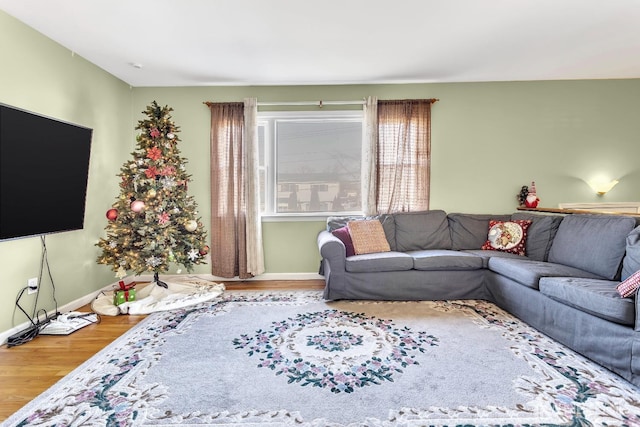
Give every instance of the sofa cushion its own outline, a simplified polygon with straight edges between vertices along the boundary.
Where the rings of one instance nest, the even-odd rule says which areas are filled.
[[[489,226],[487,240],[480,249],[485,250],[493,250],[511,253],[525,257],[526,251],[527,230],[532,222],[528,220],[513,220],[507,221],[489,220]]]
[[[448,221],[452,244],[451,248],[455,250],[467,250],[480,249],[487,239],[488,229],[490,220],[500,220],[507,221],[511,219],[510,215],[469,214],[458,213],[452,213],[448,215]]]
[[[328,216],[326,222],[326,226],[327,224],[326,230],[332,232],[337,229],[344,227],[346,227],[349,221],[361,220],[366,218],[363,216]]]
[[[451,249],[451,240],[448,227],[447,217],[445,212],[441,210],[433,210],[431,211],[404,213],[398,213],[394,214],[396,245],[396,250],[403,252],[415,250],[436,249]]]
[[[564,217],[557,215],[546,215],[523,212],[517,212],[511,215],[511,220],[530,220],[532,222],[527,231],[526,252],[526,256],[531,259],[539,261],[546,261],[554,238],[560,223]]]
[[[639,270],[620,283],[616,288],[621,297],[626,298],[631,296],[635,294],[637,290],[640,286],[640,270]]]
[[[346,271],[355,273],[364,272],[375,272],[396,271],[411,270],[413,267],[413,258],[409,255],[405,253],[390,251],[392,252],[383,252],[352,256],[346,259]]]
[[[375,219],[369,220],[349,221],[347,225],[354,247],[355,254],[364,254],[390,251],[390,247],[385,235],[383,227],[379,220]]]
[[[621,279],[624,280],[631,276],[636,271],[640,270],[640,225],[630,232],[626,238],[626,253],[623,262],[623,266]]]
[[[562,264],[584,270],[611,280],[617,277],[626,246],[626,237],[635,226],[635,219],[631,217],[612,215],[602,215],[580,214],[578,215],[569,215],[563,218],[552,244],[548,258],[550,262]]]
[[[355,255],[355,251],[348,227],[344,226],[332,231],[332,234],[342,241],[345,246],[345,251],[347,257]]]
[[[630,298],[621,298],[616,289],[617,281],[577,278],[544,277],[540,281],[540,292],[555,300],[603,319],[626,325],[634,325],[635,319],[635,301]]]
[[[483,262],[482,258],[470,253],[450,250],[424,250],[420,251],[411,251],[407,253],[413,258],[414,269],[419,270],[474,270],[483,268]]]
[[[524,257],[512,253],[499,251],[490,251],[478,249],[476,250],[466,250],[461,252],[472,254],[481,258],[483,262],[483,268],[488,268],[488,263],[490,258],[495,257],[511,258],[520,259],[529,259],[528,255]]]
[[[492,271],[500,274],[521,284],[534,289],[538,289],[541,277],[575,277],[599,279],[604,279],[592,273],[561,264],[530,260],[520,257],[514,258],[493,257],[489,259],[488,268]]]

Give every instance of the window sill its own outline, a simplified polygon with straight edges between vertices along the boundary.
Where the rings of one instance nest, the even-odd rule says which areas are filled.
[[[331,216],[363,216],[363,212],[337,212],[335,213],[290,213],[268,214],[262,214],[261,217],[262,222],[326,222],[327,218]]]

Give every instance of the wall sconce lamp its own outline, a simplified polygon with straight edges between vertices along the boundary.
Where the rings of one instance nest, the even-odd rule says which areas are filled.
[[[593,181],[587,182],[591,188],[600,196],[603,196],[619,183],[619,180],[604,181],[602,180],[598,181]]]

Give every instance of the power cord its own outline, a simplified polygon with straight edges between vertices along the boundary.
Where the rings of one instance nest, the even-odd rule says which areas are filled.
[[[11,347],[23,344],[32,340],[38,335],[41,325],[39,325],[40,321],[36,322],[34,320],[36,312],[34,311],[34,316],[29,316],[29,315],[20,304],[20,300],[28,287],[22,288],[17,297],[15,302],[16,306],[30,321],[31,325],[24,330],[17,333],[11,336],[7,340],[7,346]]]
[[[39,296],[40,292],[36,293],[32,314],[30,316],[25,309],[20,305],[20,301],[24,293],[29,287],[25,287],[20,290],[15,303],[16,307],[26,316],[30,323],[27,328],[11,336],[7,340],[7,347],[11,347],[24,344],[34,339],[46,325],[59,316],[55,285],[48,260],[45,236],[41,234],[40,238],[42,247],[41,256],[40,269],[38,281],[41,285],[45,266],[52,286],[52,296],[54,303],[54,314],[50,317],[44,309],[37,310]],[[89,319],[86,320],[92,323],[100,323],[100,316],[96,313],[88,313],[95,314],[97,319],[95,322]]]

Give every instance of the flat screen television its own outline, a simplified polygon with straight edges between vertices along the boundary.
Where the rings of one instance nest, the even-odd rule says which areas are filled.
[[[6,105],[0,104],[0,240],[5,240],[82,229],[84,225],[84,221],[92,129],[54,119]]]

